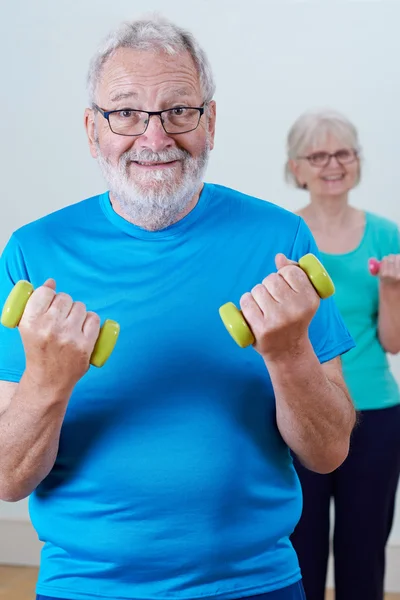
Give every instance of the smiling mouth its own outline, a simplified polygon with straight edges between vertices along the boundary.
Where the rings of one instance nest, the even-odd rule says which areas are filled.
[[[179,161],[175,160],[171,160],[173,161],[163,162],[139,161],[132,161],[134,164],[140,167],[145,168],[155,169],[166,168],[176,165]]]
[[[339,174],[341,175],[336,175],[321,177],[324,181],[340,181],[344,179],[345,175],[346,174]]]

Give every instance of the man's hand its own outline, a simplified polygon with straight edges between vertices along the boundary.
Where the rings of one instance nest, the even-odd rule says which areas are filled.
[[[269,275],[249,293],[244,294],[240,301],[241,309],[245,318],[252,330],[256,341],[253,347],[259,352],[266,362],[278,360],[282,357],[296,356],[308,342],[308,327],[319,306],[320,298],[305,273],[295,262],[288,259],[282,254],[278,254],[275,259],[277,272]]]
[[[90,365],[90,358],[100,330],[100,319],[95,313],[87,312],[84,304],[80,302],[74,302],[69,295],[55,292],[56,282],[50,279],[34,291],[28,302],[20,322],[19,328],[25,351],[26,359],[26,365],[25,376],[41,386],[71,391],[80,378],[86,373]]]

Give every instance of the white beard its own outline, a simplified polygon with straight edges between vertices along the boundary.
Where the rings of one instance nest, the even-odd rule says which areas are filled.
[[[117,166],[113,166],[102,154],[96,138],[97,158],[102,174],[108,185],[110,192],[118,202],[122,211],[130,221],[147,230],[154,231],[164,229],[178,220],[178,216],[183,213],[200,189],[209,158],[210,148],[208,139],[205,148],[199,157],[193,158],[188,152],[178,148],[173,148],[156,153],[148,149],[144,149],[139,152],[134,150],[129,150],[121,156]],[[131,161],[154,162],[166,162],[174,160],[179,160],[181,164],[174,167],[148,170],[138,174],[134,181],[130,176],[129,165]],[[182,169],[182,176],[180,180],[176,180],[176,169]]]

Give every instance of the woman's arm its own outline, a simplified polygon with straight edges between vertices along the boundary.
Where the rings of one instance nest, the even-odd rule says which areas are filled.
[[[385,351],[391,354],[396,354],[400,352],[400,254],[395,255],[389,255],[383,258],[380,264],[379,273],[379,304],[378,327],[378,333],[379,339]]]

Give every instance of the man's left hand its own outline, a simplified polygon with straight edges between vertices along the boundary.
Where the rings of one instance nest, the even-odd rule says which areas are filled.
[[[244,294],[240,301],[241,310],[252,330],[255,338],[254,348],[259,352],[266,362],[290,359],[295,359],[305,346],[309,344],[308,333],[308,327],[319,306],[320,300],[318,295],[306,274],[295,262],[288,259],[282,254],[277,254],[275,260],[278,273],[272,273],[265,278],[262,283],[255,286],[250,293]]]

